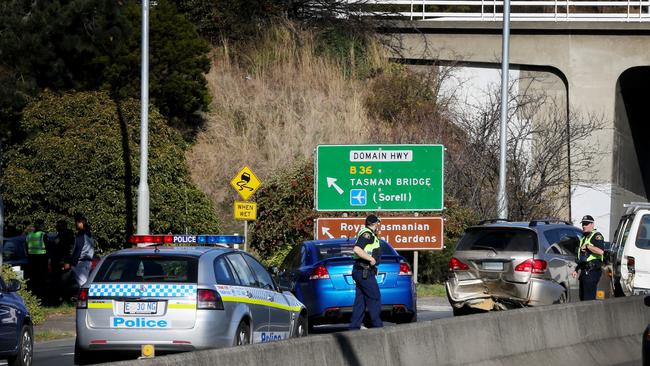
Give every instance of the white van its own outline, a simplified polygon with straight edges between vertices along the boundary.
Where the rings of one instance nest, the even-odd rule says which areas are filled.
[[[625,205],[626,211],[619,223],[611,246],[611,260],[612,284],[616,296],[626,296],[650,293],[650,203],[644,202],[633,202]]]

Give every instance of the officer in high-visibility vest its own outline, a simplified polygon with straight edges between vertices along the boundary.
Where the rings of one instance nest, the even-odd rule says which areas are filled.
[[[47,237],[44,231],[44,222],[42,219],[38,219],[33,226],[31,231],[26,234],[26,242],[28,258],[28,279],[30,280],[28,284],[33,291],[41,295],[40,291],[43,287],[47,275],[48,267],[48,258],[46,250],[46,241]]]
[[[583,237],[581,238],[577,256],[577,263],[578,265],[572,275],[574,278],[578,276],[578,271],[580,271],[579,284],[579,296],[581,301],[596,299],[597,286],[602,274],[602,265],[604,257],[604,239],[601,233],[594,229],[594,221],[593,217],[589,215],[585,215],[581,221],[583,232]]]
[[[376,279],[377,267],[381,258],[381,251],[379,238],[377,236],[377,231],[380,221],[378,217],[371,214],[365,220],[365,227],[359,231],[355,245],[353,249],[355,262],[353,266],[352,277],[356,285],[356,292],[350,326],[350,329],[360,329],[367,309],[370,319],[372,327],[382,327],[383,324],[380,318],[381,306],[381,297],[379,288]]]

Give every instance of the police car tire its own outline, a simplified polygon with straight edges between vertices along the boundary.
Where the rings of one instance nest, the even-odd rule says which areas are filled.
[[[9,366],[31,366],[33,359],[33,333],[31,329],[28,325],[23,325],[20,335],[18,347],[18,353],[14,356],[9,357],[7,361]]]
[[[239,324],[236,332],[234,342],[234,346],[238,346],[243,345],[250,344],[250,327],[243,319]]]
[[[94,359],[94,358],[90,351],[86,351],[80,348],[77,341],[75,342],[74,355],[74,364],[77,365],[85,365],[92,364]]]

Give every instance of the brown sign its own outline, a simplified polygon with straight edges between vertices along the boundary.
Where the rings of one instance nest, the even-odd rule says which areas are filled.
[[[442,250],[443,246],[443,219],[440,217],[383,217],[379,226],[379,236],[390,244],[397,250]],[[357,233],[364,227],[365,218],[318,218],[315,227],[315,238],[319,240],[337,238],[341,238],[356,237]]]

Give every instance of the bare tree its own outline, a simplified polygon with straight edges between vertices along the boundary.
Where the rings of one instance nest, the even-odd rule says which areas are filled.
[[[590,139],[594,133],[604,128],[603,118],[591,115],[584,115],[574,111],[568,112],[562,102],[550,96],[543,90],[533,88],[537,80],[533,78],[521,78],[510,83],[509,98],[507,166],[507,183],[509,216],[513,219],[529,219],[535,217],[558,217],[568,211],[570,188],[569,176],[589,177],[592,163],[601,157],[605,152],[586,148],[584,143]],[[473,107],[476,112],[458,116],[456,123],[466,132],[467,143],[464,150],[448,158],[448,171],[446,191],[475,209],[481,217],[496,217],[496,195],[498,176],[499,126],[500,120],[498,88],[492,88],[488,93],[488,102]]]

